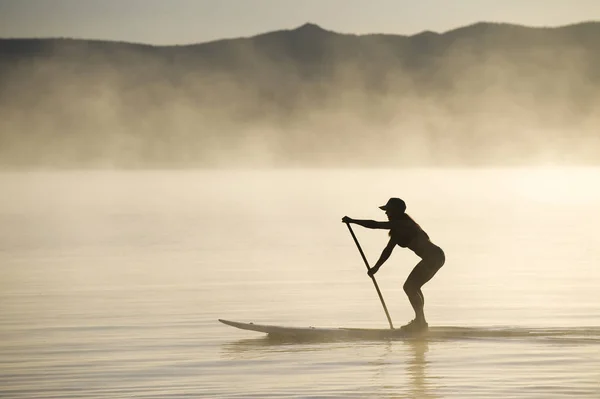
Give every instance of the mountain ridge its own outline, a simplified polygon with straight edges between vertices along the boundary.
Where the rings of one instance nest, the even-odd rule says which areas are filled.
[[[294,28],[268,31],[251,35],[222,38],[212,40],[181,44],[167,44],[159,45],[135,41],[69,37],[62,36],[60,37],[53,36],[49,37],[0,37],[0,41],[58,41],[62,40],[122,44],[137,45],[141,46],[158,48],[171,47],[185,47],[202,45],[227,41],[251,39],[261,36],[277,33],[287,33],[307,30],[316,30],[336,35],[360,37],[367,36],[384,36],[410,38],[421,35],[425,33],[431,33],[438,36],[442,36],[460,31],[475,29],[482,26],[502,27],[507,28],[522,28],[533,31],[538,30],[542,31],[553,30],[566,30],[586,28],[596,28],[600,26],[600,21],[590,20],[563,25],[553,26],[530,26],[503,22],[481,21],[440,32],[428,30],[419,31],[413,34],[408,34],[380,33],[376,32],[359,34],[355,33],[344,33],[326,29],[317,24],[311,22],[307,22]]]

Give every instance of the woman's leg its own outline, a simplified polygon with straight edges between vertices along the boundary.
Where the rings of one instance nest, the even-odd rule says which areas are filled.
[[[434,276],[444,263],[444,259],[437,257],[433,259],[424,259],[417,264],[409,275],[403,287],[415,312],[415,322],[420,325],[426,325],[426,321],[424,313],[424,296],[421,289],[423,285],[429,281]]]
[[[404,290],[407,295],[415,314],[415,321],[420,324],[425,323],[424,308],[424,297],[421,290],[422,286],[433,277],[433,274],[429,272],[429,268],[426,261],[422,261],[417,264],[408,277],[403,287]]]

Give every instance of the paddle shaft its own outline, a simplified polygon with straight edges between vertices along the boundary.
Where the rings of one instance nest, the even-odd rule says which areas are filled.
[[[385,312],[388,321],[391,329],[394,329],[391,318],[378,285],[374,276],[370,276],[372,280],[376,290]],[[347,226],[356,245],[364,262],[367,269],[369,270],[371,269],[369,265],[365,255],[352,229],[349,223],[346,223]]]

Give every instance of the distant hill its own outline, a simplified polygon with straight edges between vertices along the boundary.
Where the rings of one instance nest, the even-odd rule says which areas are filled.
[[[59,167],[360,166],[461,165],[508,165],[543,162],[598,163],[600,156],[600,21],[555,28],[537,28],[495,23],[479,23],[443,33],[425,32],[412,36],[339,34],[312,24],[251,37],[180,46],[153,46],[129,43],[66,39],[0,39],[0,167],[54,166]]]

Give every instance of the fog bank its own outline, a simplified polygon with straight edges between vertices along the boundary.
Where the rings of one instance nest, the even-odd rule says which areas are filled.
[[[503,24],[481,23],[440,34],[427,31],[415,36],[373,35],[342,35],[308,24],[293,30],[273,32],[253,37],[184,46],[156,47],[136,44],[62,39],[0,39],[0,168],[81,167],[152,168],[161,167],[404,166],[560,164],[595,164],[600,158],[600,49],[597,45],[600,23],[589,23],[557,28],[531,28]]]

